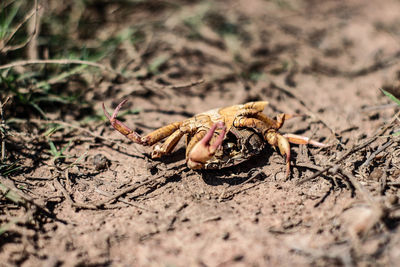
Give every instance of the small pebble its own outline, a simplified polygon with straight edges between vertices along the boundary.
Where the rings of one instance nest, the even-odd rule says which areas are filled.
[[[375,168],[371,173],[369,176],[369,179],[372,180],[379,181],[383,175],[383,171],[381,169],[377,168]]]
[[[93,165],[94,165],[96,170],[103,170],[108,168],[110,162],[104,155],[100,154],[96,154],[93,158]]]

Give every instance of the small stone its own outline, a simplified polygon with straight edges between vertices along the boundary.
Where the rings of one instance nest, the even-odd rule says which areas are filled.
[[[110,162],[104,155],[100,154],[96,154],[93,158],[93,164],[96,170],[103,170],[108,168]]]
[[[377,168],[375,168],[371,173],[369,176],[369,179],[372,180],[379,181],[383,175],[383,171],[381,169]]]
[[[393,195],[389,195],[387,198],[388,203],[392,205],[396,205],[398,203],[399,199],[400,198],[396,195],[392,194]]]

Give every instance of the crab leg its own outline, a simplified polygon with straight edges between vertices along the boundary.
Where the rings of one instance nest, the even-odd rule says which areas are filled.
[[[265,140],[274,148],[278,147],[280,152],[286,159],[286,177],[289,177],[290,173],[290,143],[301,144],[309,144],[320,147],[326,147],[327,145],[315,141],[303,136],[291,134],[282,135],[275,131],[280,128],[280,127],[286,119],[290,118],[291,115],[283,114],[278,115],[277,121],[270,119],[266,116],[262,114],[256,116],[259,118],[249,118],[243,117],[238,119],[234,121],[234,126],[238,127],[242,127],[255,128],[262,133]]]
[[[283,136],[288,139],[288,140],[290,143],[299,144],[310,144],[317,147],[328,147],[329,145],[321,143],[304,136],[293,134],[284,134]]]
[[[283,125],[285,121],[297,116],[299,115],[286,114],[284,113],[278,114],[276,120],[270,118],[264,114],[262,113],[258,113],[260,114],[256,114],[256,118],[262,121],[268,125],[269,125],[275,129],[280,129],[282,125]]]
[[[179,141],[185,134],[190,132],[190,129],[186,129],[186,127],[181,127],[181,128],[172,133],[165,141],[161,147],[159,145],[155,145],[152,154],[152,158],[159,158],[164,155],[169,153],[175,148]]]
[[[142,139],[142,137],[137,133],[132,130],[120,121],[116,119],[118,113],[121,108],[127,101],[128,100],[123,100],[116,108],[111,116],[110,115],[106,110],[105,107],[104,102],[102,105],[103,111],[105,115],[109,120],[114,129],[115,129],[122,134],[131,140],[136,143],[143,144]]]
[[[286,178],[288,178],[289,177],[291,172],[290,167],[290,158],[291,154],[290,149],[290,145],[288,139],[278,133],[276,133],[276,144],[278,147],[281,154],[281,155],[285,156],[286,168]]]
[[[193,148],[188,152],[187,163],[190,169],[198,169],[202,168],[207,161],[212,158],[216,151],[222,143],[225,135],[226,129],[224,122],[219,122],[214,124],[201,140],[195,144]],[[222,129],[218,136],[213,144],[209,144],[217,128]],[[199,135],[203,135],[205,133],[199,132],[192,138],[197,138],[193,140],[196,141]]]
[[[152,145],[172,134],[175,131],[181,126],[181,122],[172,123],[156,130],[143,137],[136,132],[132,130],[127,126],[120,121],[116,119],[118,113],[121,108],[128,100],[123,100],[116,108],[111,116],[106,110],[103,102],[102,107],[105,115],[109,120],[112,126],[119,132],[134,142],[143,145],[147,146]]]

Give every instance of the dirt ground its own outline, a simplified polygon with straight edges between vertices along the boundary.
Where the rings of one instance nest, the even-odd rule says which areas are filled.
[[[11,124],[22,134],[7,137],[7,149],[23,167],[17,172],[1,177],[3,184],[23,195],[27,205],[10,204],[10,199],[1,199],[0,223],[8,229],[0,237],[0,266],[325,266],[400,266],[399,197],[400,156],[399,137],[391,135],[400,128],[395,116],[399,108],[378,89],[382,88],[400,96],[400,2],[396,0],[378,1],[291,1],[232,0],[228,1],[182,1],[120,2],[89,6],[81,15],[88,24],[80,26],[79,38],[92,47],[91,39],[133,27],[139,42],[122,41],[113,56],[103,58],[101,63],[124,75],[105,70],[100,75],[89,76],[91,83],[84,85],[79,79],[69,78],[64,85],[69,90],[80,90],[97,115],[102,115],[102,101],[110,113],[122,99],[128,99],[119,118],[138,133],[146,133],[172,122],[182,120],[202,111],[252,101],[265,100],[270,102],[264,113],[272,117],[282,112],[301,115],[286,122],[279,132],[301,134],[332,146],[323,149],[304,145],[292,145],[292,176],[286,180],[284,157],[268,148],[261,154],[235,167],[213,171],[195,171],[186,167],[184,139],[171,155],[155,160],[150,158],[151,148],[134,144],[113,129],[106,120],[94,120],[77,125],[85,116],[86,109],[78,107],[47,114],[63,127],[52,134],[51,138],[57,147],[68,145],[65,159],[53,160],[43,133],[45,123],[33,114],[24,122]],[[5,107],[5,116],[13,112]]]

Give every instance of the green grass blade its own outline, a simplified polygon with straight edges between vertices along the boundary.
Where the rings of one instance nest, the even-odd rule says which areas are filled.
[[[37,104],[33,102],[29,102],[30,105],[34,108],[42,115],[44,119],[47,119],[47,117],[44,112]]]
[[[400,100],[394,96],[394,95],[387,91],[381,88],[381,91],[388,97],[398,105],[400,106]]]
[[[22,168],[22,166],[17,166],[17,167],[10,169],[4,172],[3,175],[6,176],[11,173],[17,170]]]
[[[61,156],[71,144],[72,142],[72,140],[69,140],[68,144],[67,144],[63,147],[61,148],[60,152]]]
[[[56,157],[60,155],[59,151],[58,151],[53,142],[49,139],[48,141],[50,148],[50,152],[52,155],[52,156]]]
[[[0,183],[0,191],[1,195],[2,195],[9,200],[17,204],[20,203],[24,203],[24,201],[16,192],[4,185]]]
[[[0,28],[0,39],[2,39],[6,37],[6,36],[10,31],[11,24],[19,10],[22,3],[20,2],[15,3],[12,8],[8,12],[7,16],[3,13],[1,14],[0,12],[1,17]]]

